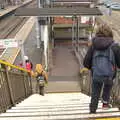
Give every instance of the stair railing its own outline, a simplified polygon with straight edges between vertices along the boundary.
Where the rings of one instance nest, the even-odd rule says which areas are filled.
[[[110,101],[112,105],[118,107],[120,110],[120,70],[117,70],[117,74],[115,80],[114,78],[114,83],[111,93],[111,97]],[[86,94],[90,96],[91,94],[91,86],[92,82],[91,73],[90,71],[85,71],[87,72],[80,73],[80,77],[81,91]],[[81,59],[83,63],[83,60],[86,53],[84,51],[84,56],[82,53],[82,59]],[[83,68],[83,65],[80,67]]]
[[[0,113],[4,112],[8,109],[15,105],[16,104],[20,102],[32,94],[32,89],[31,82],[30,71],[27,71],[27,70],[11,64],[7,62],[0,60]]]

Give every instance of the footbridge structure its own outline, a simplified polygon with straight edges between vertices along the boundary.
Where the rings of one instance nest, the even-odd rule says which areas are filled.
[[[118,70],[114,85],[111,94],[111,103],[113,106],[113,108],[106,110],[102,110],[102,102],[100,98],[97,113],[95,114],[89,114],[89,105],[91,97],[91,85],[92,81],[91,77],[90,72],[80,72],[83,67],[83,59],[85,55],[89,45],[88,35],[90,35],[93,31],[94,22],[88,21],[92,24],[86,25],[86,26],[80,23],[81,17],[79,16],[92,16],[92,20],[94,21],[94,16],[98,15],[102,15],[99,9],[94,7],[95,8],[71,8],[73,9],[65,8],[58,8],[32,8],[26,9],[22,8],[17,10],[15,16],[38,16],[37,21],[40,26],[40,31],[42,31],[41,38],[40,42],[38,38],[37,48],[42,47],[42,53],[38,53],[38,57],[40,54],[42,58],[42,63],[45,67],[46,71],[47,71],[49,76],[48,83],[45,89],[45,96],[41,96],[35,91],[36,87],[36,81],[34,77],[32,77],[30,72],[25,69],[11,64],[5,61],[0,60],[0,120],[22,120],[20,119],[29,120],[120,120],[120,71]],[[59,26],[54,26],[54,16],[68,16],[72,17],[72,24],[64,26],[59,28]],[[72,34],[71,35],[65,36],[68,31]],[[87,32],[83,29],[85,28],[89,31]],[[60,31],[65,30],[64,33]],[[66,29],[68,30],[66,33]]]

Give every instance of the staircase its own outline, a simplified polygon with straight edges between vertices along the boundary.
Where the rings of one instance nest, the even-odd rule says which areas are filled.
[[[50,65],[52,64],[52,68],[51,70],[48,78],[49,84],[46,89],[46,92],[49,93],[59,93],[63,92],[61,93],[70,92],[79,92],[81,91],[80,84],[79,67],[79,65],[77,59],[76,59],[71,45],[71,41],[70,40],[68,41],[64,40],[60,41],[60,40],[56,42],[56,45],[53,51],[51,57],[52,55],[52,63],[50,63]]]
[[[7,112],[0,115],[0,120],[114,120],[109,117],[117,117],[113,119],[116,120],[120,120],[120,110],[119,112],[117,108],[112,108],[108,110],[102,110],[101,108],[101,104],[103,103],[99,103],[99,108],[98,106],[97,114],[89,114],[89,107],[90,97],[87,96],[81,93],[56,93],[52,94],[46,94],[45,96],[41,96],[38,94],[34,94],[11,109],[6,111]],[[106,117],[109,119],[104,119],[102,118]],[[102,119],[97,119],[100,118]]]
[[[50,76],[48,80],[49,82],[49,84],[46,88],[46,92],[49,93],[61,93],[62,92],[63,93],[68,92],[66,93],[71,92],[80,92],[81,91],[80,82],[80,78],[77,76]]]
[[[2,54],[0,58],[1,59],[6,61],[12,64],[13,64],[14,61],[19,51],[19,48],[9,48],[5,49],[5,50]]]

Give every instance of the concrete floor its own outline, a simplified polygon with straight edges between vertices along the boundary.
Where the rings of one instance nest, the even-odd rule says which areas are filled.
[[[53,55],[53,67],[50,74],[49,79],[49,84],[46,88],[46,92],[77,92],[81,91],[80,86],[79,68],[79,65],[76,58],[75,57],[71,47],[72,46],[59,44],[57,45],[56,45]]]

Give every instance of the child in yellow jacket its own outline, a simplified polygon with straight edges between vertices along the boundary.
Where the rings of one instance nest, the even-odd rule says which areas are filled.
[[[36,66],[35,71],[33,75],[36,79],[39,75],[42,75],[44,78],[46,85],[48,82],[48,76],[46,72],[46,70],[45,72],[41,64],[36,64]],[[38,94],[39,88],[39,81],[37,80],[36,91]]]
[[[41,64],[36,64],[36,66],[34,76],[36,77],[40,74],[44,76],[46,84],[47,82],[48,84],[48,76],[46,72],[46,70],[45,72]]]

